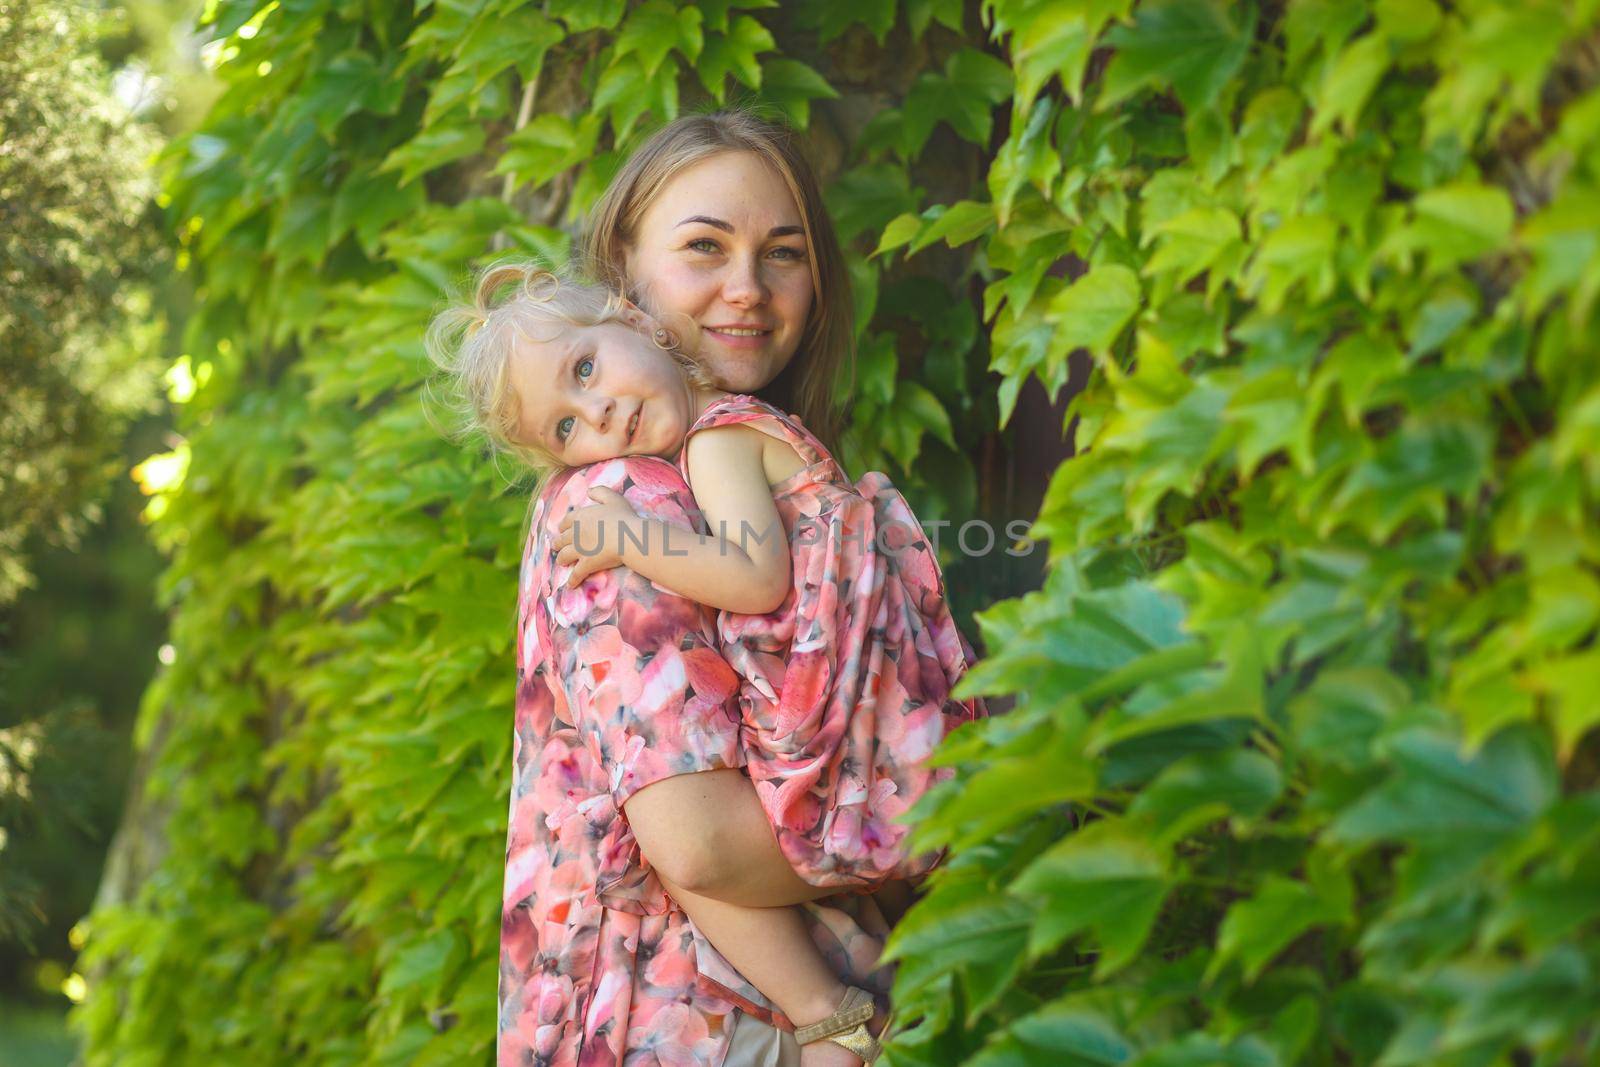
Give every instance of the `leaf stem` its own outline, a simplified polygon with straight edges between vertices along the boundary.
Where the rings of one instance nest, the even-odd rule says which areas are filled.
[[[539,80],[543,65],[525,85],[519,107],[514,133],[523,129],[531,119],[538,90]],[[515,188],[517,175],[513,171],[506,174],[502,189],[501,198],[503,202],[510,204]],[[509,245],[509,239],[501,229],[494,235],[492,246],[495,251],[501,251]]]

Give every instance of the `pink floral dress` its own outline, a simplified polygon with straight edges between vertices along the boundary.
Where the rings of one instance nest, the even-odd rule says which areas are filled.
[[[947,608],[941,569],[908,503],[883,473],[869,472],[853,486],[821,443],[794,417],[753,396],[734,394],[715,402],[689,427],[678,461],[687,481],[687,439],[712,426],[747,425],[793,446],[807,466],[771,489],[788,536],[793,563],[791,592],[777,610],[764,616],[722,612],[716,621],[723,655],[738,675],[745,763],[783,851],[800,876],[815,885],[863,886],[925,873],[941,858],[936,854],[910,855],[905,845],[910,829],[893,821],[954,769],[928,767],[928,758],[948,731],[987,713],[982,700],[957,701],[950,694],[973,655]]]
[[[621,567],[593,575],[575,590],[562,587],[568,568],[555,568],[551,540],[567,510],[588,504],[588,489],[597,484],[618,490],[640,511],[690,529],[693,499],[675,468],[663,459],[634,457],[570,471],[549,481],[538,497],[520,572],[514,760],[504,886],[498,994],[497,1062],[502,1067],[718,1066],[726,1054],[733,1010],[789,1030],[790,1022],[704,939],[670,898],[640,852],[624,814],[624,803],[641,788],[672,775],[744,765],[736,700],[738,678],[715,649],[713,613]],[[838,895],[802,906],[814,939],[840,978],[886,997],[893,973],[875,964],[888,928],[870,895]]]

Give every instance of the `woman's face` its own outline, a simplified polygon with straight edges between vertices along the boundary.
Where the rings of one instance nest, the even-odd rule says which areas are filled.
[[[624,250],[624,270],[646,310],[674,328],[685,314],[700,328],[698,349],[685,339],[720,385],[735,392],[754,392],[772,381],[796,353],[814,297],[810,256],[798,206],[780,174],[756,153],[727,150],[690,165],[667,182],[640,218],[633,246]]]

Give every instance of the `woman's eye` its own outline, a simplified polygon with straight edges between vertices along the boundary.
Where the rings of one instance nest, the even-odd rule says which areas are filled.
[[[778,258],[791,259],[797,260],[804,258],[804,251],[788,246],[778,246],[772,250],[772,254]]]
[[[593,362],[592,358],[585,357],[576,364],[575,371],[580,379],[589,377],[593,369]]]
[[[703,252],[716,252],[718,248],[715,242],[706,238],[700,238],[689,241],[686,247]]]

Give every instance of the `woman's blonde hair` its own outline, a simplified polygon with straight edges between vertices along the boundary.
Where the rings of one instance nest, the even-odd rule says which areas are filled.
[[[851,288],[838,238],[826,209],[816,176],[792,129],[742,108],[682,116],[654,132],[626,161],[594,208],[582,252],[585,268],[594,279],[643,303],[626,278],[625,251],[634,244],[641,217],[672,178],[697,162],[726,151],[753,151],[777,170],[796,201],[808,245],[814,295],[798,350],[778,377],[759,392],[765,399],[798,415],[829,448],[836,448],[840,428],[835,381],[843,366],[853,378],[853,317]]]
[[[456,440],[483,439],[494,458],[508,454],[542,477],[568,466],[547,450],[523,439],[519,433],[520,398],[511,386],[510,361],[517,339],[542,343],[553,339],[564,329],[624,321],[625,300],[619,292],[565,278],[529,261],[498,261],[477,274],[471,299],[450,304],[433,318],[425,334],[425,349],[439,372],[425,386],[430,419],[447,436]],[[691,382],[704,388],[711,384],[705,369],[692,357],[674,348],[668,352]]]

